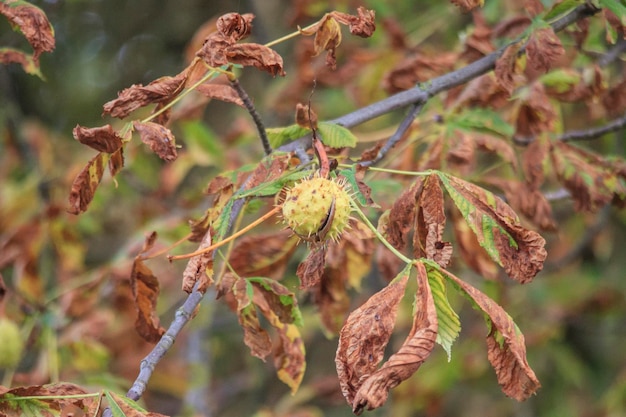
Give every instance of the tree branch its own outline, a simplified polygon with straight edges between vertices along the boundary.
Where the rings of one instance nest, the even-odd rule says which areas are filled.
[[[512,42],[492,53],[460,69],[435,78],[430,81],[417,86],[411,89],[401,92],[330,121],[341,125],[350,128],[409,105],[417,105],[426,103],[431,97],[465,83],[494,69],[497,60],[509,45],[519,42],[520,38]],[[568,14],[550,24],[555,32],[560,31],[579,20],[592,16],[601,10],[590,4],[586,3],[577,7]],[[285,151],[291,151],[303,146],[302,142],[310,141],[310,138],[301,138],[279,148]],[[519,53],[524,53],[526,46],[520,48]]]
[[[269,142],[265,128],[264,124],[253,103],[249,96],[243,88],[236,77],[231,79],[229,76],[230,85],[234,88],[241,99],[252,118],[255,124],[261,140],[265,154],[268,155],[272,153],[272,148]]]
[[[584,130],[577,130],[566,132],[557,138],[559,140],[564,142],[573,141],[577,141],[594,139],[602,136],[608,133],[618,131],[626,127],[626,113],[623,116],[604,125]]]

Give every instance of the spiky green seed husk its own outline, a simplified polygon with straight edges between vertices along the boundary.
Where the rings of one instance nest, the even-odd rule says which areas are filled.
[[[342,184],[332,180],[318,177],[300,182],[288,190],[282,209],[284,221],[295,233],[304,238],[313,238],[320,241],[328,239],[337,240],[348,224],[351,210],[350,203],[350,196]],[[330,226],[324,227],[330,214],[332,218]],[[334,198],[334,209],[332,207]]]
[[[23,351],[23,343],[18,326],[12,321],[6,318],[0,318],[0,369],[13,368],[19,364]]]

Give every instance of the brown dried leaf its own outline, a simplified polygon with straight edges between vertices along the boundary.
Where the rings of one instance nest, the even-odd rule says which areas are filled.
[[[495,74],[497,83],[510,94],[513,92],[516,87],[516,80],[521,69],[521,65],[518,65],[519,51],[522,45],[522,41],[509,45],[497,60],[495,66]]]
[[[250,236],[246,236],[239,240],[231,253],[229,261],[232,268],[240,277],[248,277],[261,276],[276,279],[282,278],[284,272],[288,262],[296,249],[299,238],[293,234],[290,230],[285,229],[277,233],[273,232],[268,234]]]
[[[155,103],[163,103],[168,102],[175,98],[184,88],[187,78],[187,72],[186,70],[173,77],[169,76],[161,77],[153,81],[146,86],[138,84],[125,89],[120,92],[117,99],[107,102],[103,107],[103,114],[109,114],[113,117],[122,119],[128,116],[132,112],[137,109],[144,106]]]
[[[622,208],[626,202],[626,162],[620,158],[610,162],[597,154],[569,144],[556,141],[551,148],[551,158],[554,169],[559,179],[571,193],[574,200],[574,206],[576,210],[593,212],[610,202]]]
[[[422,263],[416,263],[418,288],[415,303],[415,314],[413,324],[410,332],[400,349],[390,357],[386,363],[378,370],[364,379],[352,402],[353,412],[358,415],[365,409],[370,410],[380,407],[386,402],[389,391],[414,374],[428,357],[433,350],[437,336],[438,328],[437,314],[425,267]]]
[[[471,14],[474,22],[474,27],[471,33],[465,38],[464,49],[459,58],[467,62],[473,62],[495,51],[495,47],[492,42],[492,29],[487,24],[483,15],[479,10]]]
[[[252,355],[263,360],[272,352],[272,343],[269,334],[262,328],[258,318],[257,311],[247,291],[248,284],[245,279],[237,279],[232,289],[233,294],[237,302],[237,311],[239,322],[244,332],[244,342],[250,349]]]
[[[532,17],[534,17],[543,12],[545,8],[544,7],[540,0],[524,0],[523,2],[525,10],[526,10],[528,14]]]
[[[503,138],[486,134],[474,134],[473,139],[476,145],[480,150],[494,153],[496,154],[505,161],[509,163],[516,172],[518,169],[518,163],[517,154],[515,150],[508,141],[503,139]]]
[[[454,53],[441,53],[426,55],[422,53],[418,53],[408,57],[398,64],[383,77],[383,88],[389,93],[394,93],[412,88],[419,82],[425,82],[437,76],[452,70],[458,60],[458,54]]]
[[[159,282],[157,278],[141,259],[141,254],[134,259],[130,280],[131,287],[137,315],[135,323],[135,328],[140,336],[149,343],[157,343],[165,332],[165,329],[160,325],[160,321],[156,312],[156,307],[160,290]],[[156,238],[156,231],[147,236],[142,253],[148,251],[152,246]]]
[[[39,68],[38,63],[34,61],[33,56],[12,48],[4,47],[0,49],[0,63],[5,64],[16,63],[21,65],[23,70],[27,73],[32,75],[36,75],[42,78],[42,75]]]
[[[270,182],[278,178],[285,173],[291,163],[292,155],[273,153],[259,162],[259,163],[246,182],[246,189],[251,189],[261,184]]]
[[[104,126],[93,128],[87,128],[77,125],[73,130],[73,137],[81,143],[90,147],[100,152],[113,153],[120,149],[122,146],[122,139],[116,131],[108,124]]]
[[[249,43],[230,45],[225,51],[225,56],[229,62],[246,66],[252,66],[270,73],[273,76],[279,75],[284,77],[286,74],[283,69],[283,60],[281,56],[272,49],[260,44]]]
[[[521,225],[517,216],[511,207],[485,189],[455,177],[439,173],[439,177],[466,221],[476,235],[481,246],[485,248],[490,257],[504,268],[508,276],[521,283],[529,283],[542,268],[547,254],[545,247],[545,240],[536,232],[526,229]]]
[[[524,336],[508,314],[497,303],[474,287],[458,278],[447,271],[442,271],[455,286],[469,296],[478,307],[485,313],[486,319],[490,327],[490,332],[487,337],[488,357],[496,373],[500,386],[506,395],[520,401],[526,400],[539,389],[541,385],[527,362]]]
[[[626,110],[626,76],[620,82],[606,91],[603,95],[602,99],[602,103],[607,112],[611,116],[616,117],[624,114]]]
[[[120,147],[118,150],[111,154],[108,164],[110,173],[113,178],[123,168],[124,164],[124,157],[123,152],[124,148]]]
[[[546,94],[545,89],[541,83],[533,83],[525,98],[520,101],[516,122],[516,130],[515,137],[523,139],[532,138],[544,132],[549,132],[553,131],[555,122],[557,118],[557,113],[549,98]]]
[[[295,120],[297,124],[301,127],[309,129],[317,129],[318,118],[316,113],[307,105],[300,103],[296,103],[296,109]]]
[[[201,93],[205,96],[212,99],[220,100],[226,102],[235,104],[241,107],[246,108],[243,102],[234,88],[229,85],[210,83],[212,84],[202,84],[197,87],[196,86],[196,90]]]
[[[234,42],[236,42],[249,36],[252,28],[252,21],[255,17],[252,13],[247,13],[242,15],[238,13],[228,13],[219,17],[216,23],[216,27],[219,33],[229,38]]]
[[[565,54],[565,50],[562,45],[560,40],[554,31],[552,27],[542,27],[532,32],[528,41],[526,48],[526,53],[530,65],[539,72],[547,72],[560,57]]]
[[[359,6],[357,10],[358,16],[351,15],[335,11],[329,13],[340,23],[348,25],[350,30],[351,34],[362,37],[371,37],[375,29],[375,10],[368,10],[361,6]]]
[[[142,122],[134,121],[133,124],[134,128],[139,134],[142,141],[150,147],[150,149],[162,159],[169,162],[177,159],[176,140],[172,132],[164,126],[153,122]]]
[[[204,294],[208,288],[213,282],[213,275],[214,251],[210,251],[195,256],[190,259],[183,273],[183,277],[182,290],[189,294],[193,291],[194,286],[198,283],[197,291],[198,291]],[[211,234],[208,230],[204,236],[198,249],[201,250],[210,247],[212,243],[212,238]]]
[[[548,140],[543,136],[538,137],[526,147],[522,156],[522,166],[525,176],[526,183],[530,189],[538,189],[544,182],[544,165],[548,157],[550,146]]]
[[[63,412],[65,408],[75,406],[82,412],[96,400],[85,397],[80,397],[89,394],[88,390],[74,384],[68,383],[53,383],[55,384],[23,386],[10,389],[0,385],[0,397],[4,397],[7,394],[11,395],[4,398],[0,402],[0,416],[13,416],[20,415],[53,416]],[[17,397],[35,397],[41,397],[33,407],[29,409],[30,414],[26,414],[24,409],[18,406],[15,401],[6,401],[6,399]],[[70,397],[75,395],[75,399]],[[71,398],[64,398],[67,396]]]
[[[394,327],[399,305],[405,291],[411,267],[406,267],[395,279],[384,288],[372,296],[360,307],[352,312],[341,329],[335,361],[341,389],[344,396],[349,404],[354,404],[355,396],[365,381],[376,372],[376,369],[383,358],[385,349],[390,339]]]
[[[430,175],[425,179],[420,193],[417,199],[418,209],[418,214],[416,219],[415,233],[413,239],[414,255],[417,259],[423,257],[433,260],[442,267],[445,268],[450,261],[452,253],[452,246],[450,242],[443,242],[443,233],[445,228],[446,220],[444,209],[444,197],[438,177],[435,175]]]
[[[341,30],[338,22],[328,13],[321,21],[315,33],[314,44],[314,56],[319,56],[323,51],[327,51],[326,63],[330,69],[336,69],[336,49],[340,44],[342,39]]]
[[[296,273],[300,280],[300,289],[306,289],[314,287],[319,284],[324,273],[325,265],[325,259],[326,253],[325,246],[319,246],[310,251],[304,261],[299,264]]]
[[[370,271],[371,260],[375,249],[374,235],[366,225],[355,219],[351,219],[348,227],[343,233],[339,242],[330,244],[327,250],[326,260],[326,268],[333,273],[334,278],[347,283],[352,287],[359,290],[362,278]]]
[[[55,46],[54,30],[43,10],[33,5],[26,2],[8,1],[3,1],[0,5],[0,13],[7,17],[12,26],[18,27],[33,48],[34,52],[33,59],[37,66],[39,57],[43,52],[50,52],[54,50]]]
[[[316,290],[313,294],[315,303],[318,307],[321,321],[326,331],[331,334],[335,334],[339,332],[343,324],[350,307],[350,297],[347,292],[345,279],[345,275],[336,269],[332,268],[324,271],[320,284],[314,289]]]
[[[546,231],[552,231],[556,230],[556,222],[553,216],[552,209],[550,203],[539,189],[533,187],[531,184],[508,180],[492,179],[489,182],[501,188],[504,192],[508,202],[515,210],[523,215],[539,228]]]
[[[383,233],[386,238],[395,248],[400,250],[404,249],[408,241],[408,236],[414,225],[416,210],[416,200],[423,185],[423,181],[420,177],[412,186],[404,191],[394,203],[389,213],[389,217],[384,229]]]
[[[484,0],[451,0],[452,3],[456,6],[460,8],[463,13],[466,13],[472,10],[477,7],[482,7],[484,3]]]
[[[95,157],[91,159],[75,179],[71,187],[69,198],[70,207],[66,210],[72,214],[79,214],[86,211],[102,178],[106,162],[107,156],[103,153],[98,153]]]

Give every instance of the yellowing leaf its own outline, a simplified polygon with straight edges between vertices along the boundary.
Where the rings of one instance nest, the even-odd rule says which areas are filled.
[[[94,196],[95,191],[99,185],[103,175],[105,166],[109,156],[103,153],[99,153],[93,158],[87,164],[75,179],[71,187],[69,199],[70,206],[67,211],[73,214],[79,214],[87,210],[87,208]]]

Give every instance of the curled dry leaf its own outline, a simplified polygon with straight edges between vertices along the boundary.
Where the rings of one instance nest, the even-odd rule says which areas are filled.
[[[296,273],[300,280],[300,289],[305,289],[314,287],[319,284],[324,273],[326,251],[324,245],[319,245],[311,250],[303,262],[299,263]]]
[[[27,73],[32,75],[36,75],[42,77],[40,70],[37,63],[36,63],[31,55],[15,49],[6,47],[2,47],[4,48],[0,48],[0,63],[5,64],[16,63],[21,65],[23,70]]]
[[[547,161],[550,145],[548,140],[543,134],[531,142],[529,146],[526,147],[522,156],[522,166],[526,182],[530,189],[538,189],[544,183],[545,171],[544,165]]]
[[[375,373],[378,366],[383,358],[385,349],[390,339],[394,327],[398,309],[401,300],[404,295],[411,267],[406,267],[399,275],[384,288],[372,296],[360,307],[351,313],[345,323],[340,333],[335,361],[341,389],[344,396],[349,404],[353,404],[356,394],[367,379]]]
[[[365,409],[370,410],[380,407],[387,401],[389,391],[414,374],[428,357],[433,349],[437,338],[438,326],[437,313],[424,264],[416,263],[418,287],[415,302],[413,325],[405,341],[398,351],[392,355],[382,367],[364,380],[356,393],[352,402],[353,412],[358,415]]]
[[[521,72],[521,67],[518,63],[519,53],[523,42],[516,42],[509,45],[495,63],[495,72],[496,82],[505,90],[510,94],[514,91],[520,70]]]
[[[252,28],[252,20],[256,17],[252,14],[248,13],[242,15],[238,13],[228,13],[219,17],[216,23],[216,28],[220,34],[231,39],[236,42],[249,36]]]
[[[384,76],[383,81],[383,88],[389,93],[394,93],[415,87],[416,83],[425,82],[437,76],[450,71],[453,69],[458,60],[458,53],[440,53],[427,55],[423,53],[417,53],[403,60]]]
[[[241,107],[245,108],[243,101],[241,99],[233,87],[229,85],[219,84],[209,83],[211,84],[202,84],[195,88],[200,93],[209,98],[235,104]]]
[[[242,279],[237,279],[234,284],[232,291],[237,303],[237,313],[239,322],[244,332],[244,342],[248,347],[252,355],[263,360],[272,352],[272,343],[269,334],[262,328],[258,317],[256,308],[252,302],[248,289],[248,284],[246,280]]]
[[[406,189],[394,203],[389,213],[388,219],[384,226],[383,232],[387,240],[397,249],[401,250],[405,248],[408,240],[408,236],[414,225],[416,210],[416,200],[423,186],[423,181],[420,177],[410,188]]]
[[[116,176],[123,167],[124,165],[124,156],[123,152],[124,148],[120,147],[118,150],[111,154],[108,164],[110,173],[112,177]]]
[[[185,85],[187,77],[187,72],[186,70],[173,77],[165,76],[157,79],[145,86],[138,84],[125,89],[120,92],[117,99],[105,103],[103,107],[103,114],[109,114],[113,117],[122,119],[128,116],[132,112],[137,109],[153,103],[164,103],[173,100],[183,89]]]
[[[444,198],[438,177],[434,175],[430,175],[425,180],[417,201],[418,207],[416,219],[415,233],[413,239],[414,254],[416,258],[422,257],[433,260],[442,267],[445,268],[450,261],[452,254],[452,246],[450,242],[443,242],[443,233],[445,228],[446,220],[444,209]]]
[[[451,0],[452,3],[456,6],[460,8],[463,13],[466,13],[472,10],[477,7],[482,7],[484,3],[484,0]]]
[[[543,132],[552,132],[557,118],[557,113],[549,98],[546,94],[544,86],[540,83],[534,82],[527,92],[523,99],[519,101],[520,107],[519,107],[515,124],[516,128],[515,137],[525,139],[537,136]]]
[[[69,198],[69,205],[68,212],[72,214],[79,214],[87,210],[87,208],[94,196],[95,191],[99,185],[103,175],[105,166],[107,159],[107,155],[103,153],[98,153],[95,157],[91,159],[75,179],[71,187]]]
[[[44,52],[50,52],[54,50],[55,46],[54,30],[43,10],[29,3],[22,1],[8,0],[0,3],[0,13],[7,17],[9,21],[13,26],[18,28],[26,38],[34,50],[33,59],[37,67],[39,56]]]
[[[439,178],[467,223],[477,237],[480,244],[487,252],[491,258],[504,268],[508,276],[521,283],[529,283],[542,268],[547,254],[545,247],[545,241],[538,233],[524,228],[513,210],[507,204],[487,190],[455,177],[440,173]]]
[[[113,153],[120,149],[122,146],[122,139],[116,131],[108,124],[104,126],[93,128],[87,128],[77,125],[73,130],[73,137],[81,143],[90,147],[100,152]]]
[[[272,49],[260,44],[250,43],[230,45],[225,51],[225,55],[229,62],[246,66],[252,66],[264,71],[268,72],[273,76],[279,75],[282,76],[287,75],[283,69],[283,60],[281,56]]]
[[[446,270],[441,272],[451,281],[453,285],[468,296],[479,309],[483,311],[490,326],[490,332],[487,338],[488,358],[496,373],[499,384],[506,395],[520,401],[526,400],[540,388],[540,384],[534,372],[530,367],[526,358],[525,338],[517,326],[501,306],[474,287],[458,278]]]
[[[295,252],[299,238],[293,234],[290,230],[285,229],[277,233],[274,232],[266,234],[250,236],[245,236],[239,240],[233,249],[229,258],[230,265],[237,275],[244,277],[248,277],[261,276],[276,279],[281,279],[291,255]]]
[[[371,37],[375,29],[375,14],[374,10],[368,10],[361,6],[359,6],[357,10],[358,17],[348,14],[335,11],[329,13],[340,23],[348,25],[351,34],[362,37]]]
[[[166,161],[172,161],[177,158],[177,154],[175,138],[171,131],[167,128],[159,124],[152,122],[141,122],[135,121],[133,124],[134,128],[139,134],[142,141],[150,147],[150,149],[162,159]]]
[[[151,343],[157,343],[166,330],[161,326],[156,310],[156,307],[160,289],[158,278],[153,273],[142,261],[141,254],[145,253],[150,250],[153,246],[157,236],[156,232],[153,232],[147,236],[141,252],[134,260],[130,278],[130,284],[137,313],[135,324],[135,328],[140,336],[145,340]]]
[[[535,225],[542,230],[549,231],[555,231],[557,225],[553,215],[551,205],[542,192],[538,189],[527,183],[501,179],[491,179],[489,182],[497,186],[503,190],[509,204],[517,211],[526,217]]]
[[[498,266],[491,258],[484,248],[481,247],[476,236],[465,221],[461,214],[456,211],[452,211],[451,216],[456,246],[464,262],[468,266],[485,279],[492,280],[497,280],[499,271]]]
[[[532,32],[526,47],[526,54],[530,65],[535,69],[542,72],[547,72],[558,59],[565,54],[565,50],[560,40],[552,28],[548,26],[540,28]]]
[[[301,103],[296,103],[296,113],[295,118],[296,124],[304,128],[311,129],[316,129],[318,120],[317,114],[311,109],[309,105],[305,105]]]
[[[213,281],[213,251],[209,251],[195,256],[190,259],[183,273],[183,278],[182,289],[188,294],[192,292],[195,285],[198,283],[198,291],[204,294]],[[207,230],[198,249],[201,250],[211,246],[212,242],[212,238],[210,230]]]

